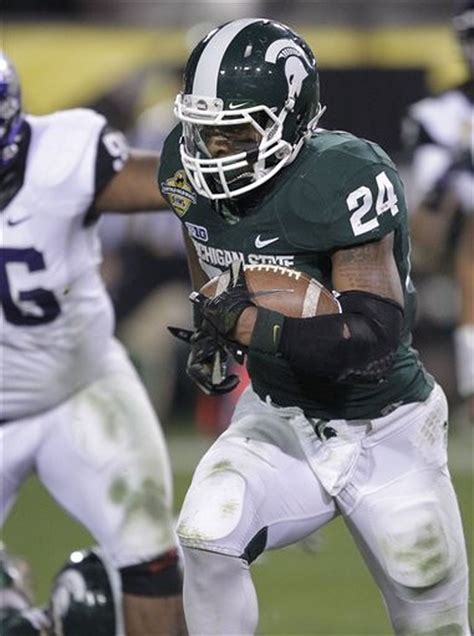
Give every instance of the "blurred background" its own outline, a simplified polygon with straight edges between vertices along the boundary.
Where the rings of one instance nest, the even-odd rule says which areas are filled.
[[[3,0],[0,9],[0,45],[14,61],[21,77],[26,111],[37,114],[78,106],[93,107],[107,116],[110,123],[124,131],[134,146],[158,149],[174,123],[172,111],[174,96],[179,89],[183,64],[192,47],[214,26],[239,17],[266,17],[283,21],[302,34],[316,53],[320,68],[322,102],[329,107],[321,123],[325,128],[343,129],[381,144],[396,162],[404,178],[409,203],[413,186],[408,168],[411,155],[402,141],[402,123],[409,104],[465,80],[466,70],[450,24],[455,4],[449,0],[250,0],[239,2],[224,0]],[[128,348],[144,380],[168,438],[176,484],[176,509],[180,504],[196,462],[218,432],[226,426],[233,401],[206,400],[196,394],[185,375],[186,347],[172,341],[165,328],[169,324],[190,326],[187,269],[178,221],[170,213],[129,218],[110,215],[100,223],[104,249],[103,274],[117,310],[117,332]],[[262,607],[261,634],[389,634],[380,599],[342,524],[336,522],[318,536],[311,559],[302,548],[291,548],[263,558],[254,568]],[[470,553],[473,545],[473,487],[472,430],[465,421],[456,389],[452,335],[457,320],[459,293],[453,280],[450,254],[433,268],[418,257],[414,247],[414,278],[420,294],[415,343],[425,364],[447,391],[452,411],[451,465],[463,511]],[[5,539],[10,548],[28,557],[33,564],[39,600],[44,602],[51,577],[71,549],[87,545],[90,539],[81,528],[64,516],[33,479],[28,482],[6,526]],[[346,609],[334,617],[335,597]]]

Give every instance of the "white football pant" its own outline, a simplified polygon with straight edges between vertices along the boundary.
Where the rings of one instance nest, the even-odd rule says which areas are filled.
[[[117,568],[151,559],[177,545],[171,511],[172,490],[170,465],[161,429],[147,396],[129,360],[124,355],[119,361],[115,360],[111,371],[60,405],[44,413],[0,426],[0,508],[2,524],[15,499],[20,485],[31,473],[36,472],[40,480],[60,506],[89,530]]]
[[[184,601],[188,627],[192,636],[204,634],[254,634],[258,620],[257,604],[248,565],[262,550],[280,547],[300,540],[341,514],[350,530],[383,595],[396,635],[445,633],[468,636],[468,573],[466,552],[458,505],[447,467],[447,403],[441,388],[437,385],[426,402],[402,405],[385,417],[369,420],[323,422],[306,418],[298,408],[278,408],[260,400],[250,388],[241,396],[230,428],[222,434],[199,463],[181,513],[178,530],[185,557]],[[314,630],[318,631],[316,610]]]

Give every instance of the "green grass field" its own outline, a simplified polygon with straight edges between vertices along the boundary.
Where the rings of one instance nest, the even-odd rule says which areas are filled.
[[[352,542],[341,520],[336,520],[319,534],[319,547],[317,553],[308,553],[300,545],[263,555],[252,568],[260,602],[260,634],[299,635],[382,635],[391,633],[379,594]],[[46,600],[51,579],[71,550],[87,546],[94,542],[86,532],[58,508],[33,477],[25,485],[5,527],[4,539],[11,551],[27,556],[34,570],[38,600],[42,603]],[[473,457],[472,437],[466,434],[451,439],[450,456],[451,468],[462,511],[471,563],[474,546]],[[181,502],[190,480],[193,466],[206,447],[206,442],[192,435],[179,434],[168,437],[175,478],[175,492],[176,506]]]

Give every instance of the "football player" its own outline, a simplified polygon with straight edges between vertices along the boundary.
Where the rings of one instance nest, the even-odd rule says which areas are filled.
[[[316,59],[307,44],[288,27],[267,19],[241,19],[214,30],[193,50],[186,67],[184,88],[175,101],[179,124],[165,141],[159,174],[161,192],[185,224],[196,290],[210,277],[227,270],[227,283],[215,299],[204,299],[196,292],[196,329],[192,337],[187,373],[211,394],[233,389],[237,380],[225,372],[227,351],[245,347],[251,383],[239,399],[231,423],[198,464],[177,525],[185,561],[184,600],[189,633],[254,635],[258,620],[257,599],[249,568],[262,551],[294,543],[342,514],[383,595],[394,631],[399,635],[446,633],[469,635],[466,549],[456,496],[446,465],[447,402],[443,391],[423,367],[410,343],[415,293],[410,277],[409,243],[403,187],[394,164],[378,145],[344,132],[317,128],[322,113]],[[276,264],[304,271],[338,292],[343,313],[294,319],[252,304],[242,271],[242,263]]]
[[[422,265],[430,261],[431,266],[437,267],[439,263],[452,262],[451,251],[454,255],[454,274],[460,291],[461,303],[458,326],[454,335],[458,392],[466,400],[470,419],[474,423],[474,178],[473,151],[474,89],[474,0],[463,3],[453,22],[454,30],[458,37],[468,72],[468,79],[461,85],[450,89],[438,95],[427,98],[411,106],[404,128],[407,143],[411,145],[414,153],[412,167],[414,213],[411,221],[414,246],[423,260]]]
[[[109,128],[104,117],[88,109],[75,109],[38,117],[23,114],[18,76],[7,55],[0,55],[0,208],[1,212],[0,289],[2,324],[0,339],[1,408],[0,443],[2,448],[0,506],[2,523],[14,503],[18,489],[27,476],[34,471],[57,502],[93,534],[120,578],[127,636],[183,633],[180,573],[176,555],[177,544],[171,510],[171,473],[162,431],[143,388],[123,348],[113,336],[113,311],[99,274],[100,251],[97,236],[97,221],[103,211],[129,212],[162,208],[165,204],[156,187],[157,155],[128,150],[121,134]]]

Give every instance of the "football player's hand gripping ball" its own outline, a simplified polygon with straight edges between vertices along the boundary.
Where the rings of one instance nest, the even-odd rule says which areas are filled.
[[[238,320],[243,311],[250,306],[255,306],[250,297],[245,278],[243,267],[241,261],[234,261],[229,269],[230,279],[227,288],[213,298],[208,298],[197,292],[193,292],[190,296],[191,301],[199,304],[202,315],[205,319],[219,334],[227,340],[233,340],[234,331]]]

